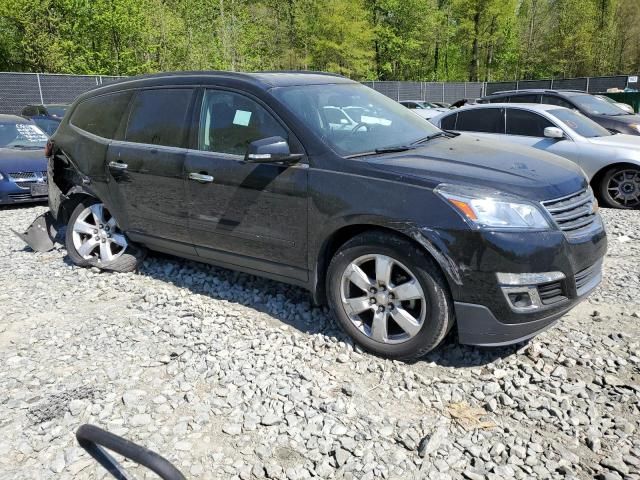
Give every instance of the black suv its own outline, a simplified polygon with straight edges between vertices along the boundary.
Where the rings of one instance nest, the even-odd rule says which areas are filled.
[[[197,72],[155,75],[131,79],[84,94],[74,102],[48,146],[50,211],[57,220],[66,224],[66,247],[74,264],[118,271],[133,270],[141,260],[144,247],[292,283],[310,289],[316,303],[328,303],[339,324],[365,349],[393,358],[415,358],[436,347],[455,324],[460,342],[479,345],[503,345],[527,339],[554,322],[588,294],[601,280],[601,262],[606,249],[606,234],[585,176],[573,163],[550,154],[441,131],[391,99],[347,78],[319,73],[263,73]],[[330,109],[359,110],[357,124],[332,123],[325,113]]]
[[[23,117],[30,119],[48,135],[52,135],[58,127],[68,107],[68,104],[59,104],[35,105],[31,104],[24,107],[21,113]]]
[[[477,100],[477,103],[539,103],[556,105],[576,110],[612,132],[634,135],[640,135],[640,116],[626,111],[607,101],[579,90],[556,90],[529,89],[497,92]]]

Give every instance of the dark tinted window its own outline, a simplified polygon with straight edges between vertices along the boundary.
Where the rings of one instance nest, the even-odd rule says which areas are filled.
[[[105,138],[112,139],[119,125],[131,97],[131,92],[120,92],[117,93],[93,97],[83,101],[76,107],[72,114],[70,121],[74,126],[86,131]]]
[[[504,133],[504,123],[502,109],[498,108],[479,108],[471,110],[458,112],[456,130],[477,132],[494,133]]]
[[[554,126],[552,123],[540,115],[535,113],[523,110],[509,108],[511,109],[507,109],[506,118],[506,134],[539,137],[544,137],[544,128]]]
[[[242,155],[246,153],[248,144],[253,141],[274,136],[278,136],[287,139],[288,135],[286,131],[266,109],[253,100],[240,94],[224,91],[206,90],[203,100],[200,122],[199,149],[203,150],[229,154]],[[340,110],[335,112],[346,119]]]
[[[511,96],[509,102],[512,103],[540,103],[540,95],[534,94],[524,94],[520,95],[515,95]]]
[[[547,104],[561,106],[567,108],[575,108],[572,104],[565,100],[557,96],[549,95],[544,95],[542,98],[542,102],[543,104]]]
[[[189,89],[155,89],[138,91],[132,102],[125,137],[125,141],[157,145],[182,147],[185,143],[185,139],[189,124],[188,112],[193,90]]]
[[[442,129],[449,130],[455,129],[455,125],[457,116],[457,112],[442,119],[440,123],[440,126]]]

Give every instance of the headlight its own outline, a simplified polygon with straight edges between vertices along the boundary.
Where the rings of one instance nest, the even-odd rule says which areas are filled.
[[[639,134],[640,132],[640,124],[629,124],[629,127],[638,132]]]
[[[550,225],[540,208],[531,202],[496,191],[488,189],[445,184],[441,184],[434,190],[464,216],[468,222],[477,227],[516,229],[550,229]]]
[[[4,179],[4,175],[3,177],[2,173],[0,173],[0,181]]]

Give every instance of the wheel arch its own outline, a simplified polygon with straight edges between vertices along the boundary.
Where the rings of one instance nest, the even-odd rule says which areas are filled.
[[[375,231],[391,234],[409,241],[434,260],[447,282],[449,295],[459,282],[459,274],[451,268],[451,263],[439,248],[431,241],[419,232],[417,227],[409,225],[402,229],[395,228],[385,225],[366,223],[356,223],[345,225],[333,231],[323,242],[316,257],[313,272],[311,290],[314,303],[318,305],[326,304],[326,290],[325,285],[327,269],[331,260],[340,247],[356,236],[366,232]]]

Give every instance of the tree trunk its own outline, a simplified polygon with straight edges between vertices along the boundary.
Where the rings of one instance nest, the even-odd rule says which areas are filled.
[[[480,17],[480,12],[481,11],[477,10],[473,17],[474,23],[474,33],[472,49],[472,57],[469,69],[469,81],[474,82],[478,81],[479,59],[479,39]]]

